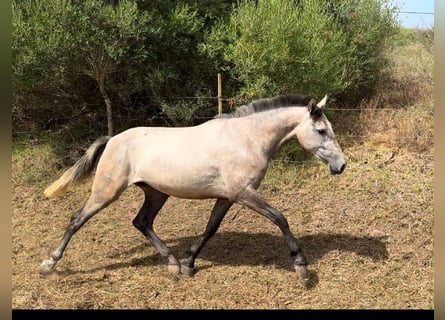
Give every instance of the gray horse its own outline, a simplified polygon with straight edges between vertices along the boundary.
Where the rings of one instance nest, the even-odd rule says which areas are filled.
[[[93,216],[118,198],[126,188],[133,184],[141,188],[145,194],[145,202],[132,223],[152,243],[167,262],[168,270],[175,274],[193,275],[195,259],[206,243],[215,233],[227,212],[234,203],[243,205],[268,218],[280,228],[289,247],[295,272],[303,279],[308,279],[307,261],[283,214],[269,204],[258,194],[257,190],[266,173],[270,160],[282,145],[292,140],[297,140],[303,148],[328,165],[331,174],[341,174],[346,166],[345,156],[335,137],[330,123],[322,111],[327,101],[327,95],[318,103],[309,96],[297,95],[288,95],[255,101],[230,114],[225,114],[196,126],[175,128],[157,127],[134,127],[112,137],[103,137],[94,142],[80,159],[44,192],[48,197],[66,190],[69,185],[89,175],[97,164],[91,194],[84,206],[73,214],[59,245],[41,265],[40,274],[50,274],[61,257],[72,236]],[[205,232],[191,248],[186,258],[180,262],[153,230],[153,222],[158,212],[170,196],[191,199],[216,198]]]

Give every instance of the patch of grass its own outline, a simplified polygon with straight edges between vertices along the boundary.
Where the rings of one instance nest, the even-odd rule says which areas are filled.
[[[57,168],[60,164],[60,160],[55,153],[53,147],[47,141],[43,141],[39,139],[35,139],[31,140],[17,140],[13,142],[12,159],[13,170],[12,177],[13,181],[18,180],[29,186],[41,187],[51,179],[58,172]]]
[[[434,68],[434,30],[431,28],[424,30],[417,30],[413,29],[408,31],[402,32],[400,36],[402,40],[388,54],[392,63],[389,70],[387,71],[390,75],[389,81],[382,82],[375,97],[368,103],[372,106],[380,106],[392,108],[409,106],[432,101],[434,86],[433,76]]]
[[[77,143],[73,144],[68,144],[58,135],[53,135],[45,132],[37,133],[32,133],[13,138],[12,151],[12,161],[13,165],[12,180],[17,179],[30,186],[41,188],[55,179],[70,166],[81,157],[88,142],[87,140],[84,147]]]
[[[342,146],[348,147],[358,143],[369,143],[374,146],[384,145],[396,149],[403,149],[418,153],[425,153],[432,154],[433,149],[434,133],[433,68],[434,54],[433,29],[424,31],[414,30],[404,30],[400,36],[401,40],[389,54],[392,62],[391,68],[387,71],[390,75],[387,80],[383,81],[373,97],[367,100],[363,100],[360,105],[352,107],[353,111],[338,111],[334,113],[332,122],[335,130],[339,135],[339,141]]]
[[[418,153],[427,153],[432,154],[434,145],[434,115],[432,102],[424,102],[426,103],[409,106],[404,109],[387,109],[383,110],[367,108],[361,112],[359,120],[362,125],[361,130],[365,140],[374,145],[385,145],[397,149],[406,149]]]

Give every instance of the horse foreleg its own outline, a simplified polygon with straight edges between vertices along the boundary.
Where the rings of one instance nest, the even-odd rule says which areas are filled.
[[[176,274],[180,274],[180,264],[172,252],[155,233],[153,229],[153,223],[156,216],[169,197],[169,195],[160,192],[146,185],[138,185],[145,192],[145,200],[139,212],[133,221],[133,225],[153,244],[160,254],[162,258],[167,261],[167,268],[170,273]]]
[[[252,188],[247,188],[239,197],[237,202],[248,207],[253,210],[259,213],[267,218],[280,228],[290,249],[294,268],[297,274],[303,279],[308,279],[307,262],[306,258],[302,252],[300,247],[296,239],[290,230],[288,222],[281,212],[270,205]]]
[[[206,243],[215,233],[218,229],[223,219],[227,212],[234,203],[224,199],[218,199],[215,204],[213,208],[208,222],[205,230],[203,234],[195,244],[191,246],[191,248],[188,252],[188,257],[182,261],[181,266],[181,273],[189,277],[193,276],[194,272],[194,266],[195,260],[197,256]]]

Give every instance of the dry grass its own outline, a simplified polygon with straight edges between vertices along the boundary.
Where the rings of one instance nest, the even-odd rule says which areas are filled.
[[[404,111],[388,109],[384,110],[366,109],[360,113],[360,120],[367,124],[362,127],[362,133],[366,141],[376,146],[383,144],[392,148],[404,148],[413,152],[431,154],[433,153],[434,142],[433,113],[433,105],[432,102],[409,107]]]
[[[165,266],[160,264],[158,253],[130,223],[142,203],[142,193],[135,187],[129,188],[121,198],[91,220],[74,236],[53,275],[42,278],[38,272],[39,264],[58,243],[72,214],[87,198],[90,186],[89,180],[60,198],[44,199],[42,192],[58,164],[50,150],[43,144],[24,146],[13,152],[12,281],[12,308],[17,309],[254,309],[367,309],[434,308],[433,211],[433,104],[429,95],[411,104],[404,103],[393,110],[372,108],[369,101],[362,112],[334,115],[333,123],[349,161],[347,169],[341,176],[329,176],[326,166],[316,161],[299,164],[273,163],[259,192],[287,217],[292,231],[297,235],[310,263],[310,280],[306,283],[300,283],[292,269],[288,250],[278,228],[266,219],[247,209],[236,205],[229,211],[218,232],[208,243],[196,260],[197,272],[193,278],[176,277],[168,273]],[[170,198],[155,221],[155,229],[180,258],[204,230],[213,202],[209,200],[181,200]]]
[[[291,267],[288,250],[277,227],[248,209],[236,205],[228,214],[219,231],[203,250],[196,263],[198,273],[191,279],[172,276],[160,262],[156,251],[130,223],[141,204],[141,192],[136,188],[131,188],[116,202],[94,218],[75,235],[58,266],[55,275],[42,278],[38,273],[39,264],[59,241],[70,215],[87,197],[89,184],[80,185],[63,198],[47,200],[40,195],[42,190],[22,183],[13,183],[13,308],[111,308],[178,309],[187,308],[288,309],[313,308],[433,308],[433,165],[432,158],[402,151],[396,152],[386,146],[361,145],[348,149],[349,167],[342,176],[329,176],[325,166],[317,163],[285,169],[278,163],[271,168],[260,192],[286,215],[293,231],[297,234],[310,263],[311,280],[305,285],[298,280]],[[213,202],[170,199],[154,224],[159,234],[180,257],[203,231]]]

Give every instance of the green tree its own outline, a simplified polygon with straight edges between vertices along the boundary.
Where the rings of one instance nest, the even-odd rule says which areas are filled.
[[[115,5],[106,4],[99,0],[86,0],[77,2],[72,28],[73,37],[77,43],[77,47],[72,56],[72,63],[78,62],[82,72],[96,81],[106,106],[107,113],[108,135],[113,135],[114,131],[112,109],[112,105],[107,87],[107,81],[113,84],[120,80],[113,77],[122,77],[124,72],[125,78],[134,84],[139,79],[130,79],[138,73],[136,69],[141,67],[147,60],[149,51],[144,46],[146,39],[151,32],[155,32],[152,17],[145,11],[140,13],[134,1],[124,0],[120,1]]]
[[[66,0],[32,1],[13,2],[13,70],[17,88],[43,86],[47,83],[51,83],[55,86],[65,83],[76,77],[80,73],[88,76],[96,82],[106,107],[108,124],[108,135],[113,135],[114,131],[111,99],[108,93],[108,84],[112,85],[117,76],[122,77],[124,72],[127,79],[136,74],[135,70],[146,62],[146,51],[143,46],[145,39],[150,31],[147,27],[151,25],[151,17],[145,12],[139,12],[135,2],[126,0],[120,1],[114,5],[97,0],[73,1]]]
[[[113,110],[128,110],[128,114],[143,119],[159,114],[168,118],[174,124],[192,123],[196,115],[205,116],[210,114],[210,108],[216,101],[207,98],[215,97],[217,71],[208,56],[198,50],[205,34],[219,17],[230,14],[230,1],[199,0],[141,0],[137,1],[71,0],[13,0],[13,71],[15,118],[21,114],[36,115],[36,119],[47,117],[50,112],[56,112],[57,108],[48,97],[61,96],[83,103],[90,100],[97,104],[95,97],[100,97],[107,110],[108,134],[115,132],[113,121]],[[59,111],[68,117],[74,107],[68,105],[68,109]],[[178,97],[196,97],[201,99],[174,99]],[[41,99],[47,107],[38,106]],[[28,97],[33,107],[23,100]],[[36,112],[39,108],[43,110],[40,114]]]
[[[358,100],[362,98],[373,94],[378,84],[386,81],[389,60],[388,57],[388,49],[393,48],[395,36],[400,30],[396,15],[398,7],[392,4],[390,0],[331,0],[326,2],[326,13],[334,17],[338,27],[347,37],[348,58],[347,71],[345,75],[349,80],[350,84],[343,93],[344,96],[348,95],[350,100]]]
[[[203,49],[210,57],[221,57],[220,68],[230,70],[232,76],[238,80],[241,87],[241,94],[249,98],[260,97],[289,92],[300,92],[321,96],[325,94],[341,94],[346,92],[350,95],[363,95],[362,88],[372,88],[381,75],[385,62],[385,49],[396,29],[396,23],[393,8],[384,0],[334,0],[328,1],[306,0],[293,1],[285,0],[244,0],[236,7],[228,21],[223,21],[213,28]]]
[[[216,110],[216,102],[213,98],[216,94],[218,71],[212,58],[199,49],[206,40],[205,35],[218,20],[230,14],[232,1],[198,0],[161,0],[159,1],[146,1],[147,10],[156,11],[155,15],[162,21],[158,36],[160,40],[152,48],[152,54],[158,58],[158,63],[147,66],[146,73],[153,81],[145,81],[151,84],[142,95],[150,97],[150,103],[159,110],[161,114],[167,116],[169,125],[188,125],[203,121],[202,119],[213,116]]]

